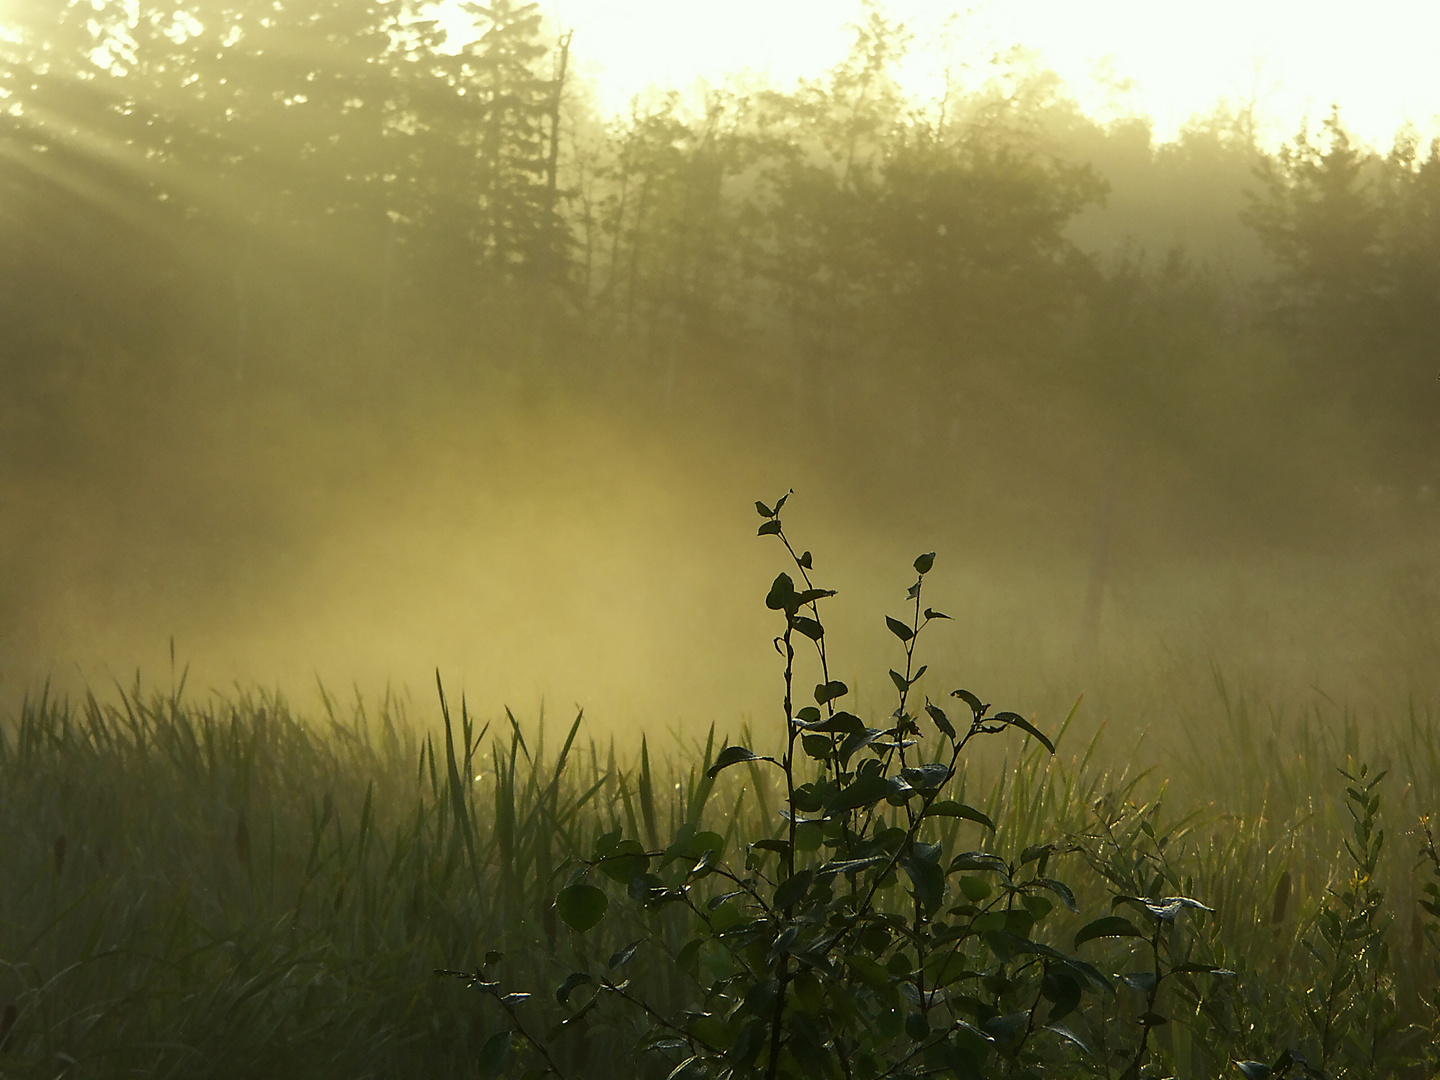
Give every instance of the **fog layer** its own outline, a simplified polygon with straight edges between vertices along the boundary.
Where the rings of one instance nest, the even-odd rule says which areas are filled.
[[[881,616],[899,613],[916,553],[939,551],[928,599],[955,619],[932,635],[935,696],[964,683],[1026,711],[1058,711],[1086,691],[1093,716],[1162,723],[1167,700],[1201,691],[1214,670],[1276,696],[1320,692],[1388,706],[1438,688],[1440,575],[1436,562],[1440,157],[1402,132],[1388,149],[1359,145],[1336,114],[1267,153],[1244,106],[1223,105],[1168,144],[1155,144],[1143,118],[1100,124],[1083,115],[1052,76],[1014,62],[954,86],[944,101],[909,101],[890,77],[906,34],[875,11],[845,64],[793,92],[730,89],[637,102],[630,116],[604,118],[534,5],[496,3],[482,35],[459,52],[384,5],[265,4],[197,0],[183,34],[148,14],[128,24],[35,5],[6,38],[0,320],[0,696],[177,677],[188,666],[190,686],[409,693],[430,712],[435,668],[483,714],[587,711],[603,732],[764,723],[780,697],[765,590],[786,562],[752,509],[794,487],[786,528],[815,557],[841,673],[878,709],[893,656]]]

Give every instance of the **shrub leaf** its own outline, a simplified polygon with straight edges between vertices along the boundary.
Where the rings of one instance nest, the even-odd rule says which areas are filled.
[[[1143,936],[1130,920],[1114,915],[1096,919],[1079,930],[1075,935],[1074,944],[1076,948],[1088,941],[1101,938],[1122,938]]]
[[[479,1073],[483,1080],[496,1080],[501,1074],[509,1058],[513,1034],[507,1030],[495,1034],[488,1038],[482,1047],[479,1056]]]
[[[608,907],[608,897],[600,888],[583,883],[571,884],[560,892],[555,899],[555,907],[562,920],[575,931],[583,933],[597,924],[604,916]]]
[[[749,748],[737,745],[724,747],[717,757],[714,765],[707,771],[707,775],[712,778],[725,768],[738,763],[758,760],[758,756],[753,753]]]

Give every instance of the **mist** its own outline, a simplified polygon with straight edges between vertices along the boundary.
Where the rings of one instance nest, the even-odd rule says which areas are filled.
[[[191,693],[268,690],[317,711],[320,692],[375,701],[389,692],[433,717],[435,673],[481,717],[585,714],[599,736],[762,728],[781,704],[773,615],[762,600],[785,560],[752,508],[794,489],[786,524],[831,589],[832,655],[861,700],[881,704],[894,649],[881,616],[900,612],[916,553],[939,552],[929,597],[954,619],[930,643],[935,696],[972,683],[1026,711],[1060,716],[1083,693],[1088,722],[1161,729],[1226,678],[1278,701],[1327,697],[1381,710],[1440,690],[1440,569],[1437,565],[1437,154],[1412,138],[1370,148],[1347,134],[1341,109],[1274,151],[1261,145],[1246,107],[1224,104],[1161,144],[1144,118],[1090,119],[1056,78],[1019,57],[934,101],[912,101],[888,75],[906,48],[903,30],[874,9],[846,62],[793,91],[737,86],[637,100],[629,115],[605,116],[571,63],[584,49],[523,4],[498,4],[491,35],[447,52],[440,31],[359,5],[308,28],[298,2],[262,29],[245,3],[212,4],[181,34],[150,14],[127,28],[66,10],[21,12],[8,42],[0,434],[0,700],[186,681]]]

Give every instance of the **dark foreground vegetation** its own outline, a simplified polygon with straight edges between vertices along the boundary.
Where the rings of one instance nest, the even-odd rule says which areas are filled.
[[[1069,740],[1073,718],[1026,718],[927,674],[920,646],[949,621],[922,590],[936,555],[916,558],[914,584],[886,622],[896,641],[894,712],[868,721],[844,709],[848,688],[832,677],[811,553],[793,550],[775,506],[760,505],[763,535],[779,536],[792,564],[764,598],[776,618],[784,700],[779,729],[723,747],[715,739],[627,762],[583,736],[583,716],[557,734],[506,717],[484,725],[440,697],[442,724],[422,732],[384,703],[304,723],[272,696],[187,699],[182,679],[167,692],[120,691],[116,703],[30,701],[0,729],[0,826],[7,870],[0,880],[0,1076],[232,1076],[915,1077],[1432,1077],[1440,1063],[1440,856],[1427,812],[1440,783],[1440,736],[1428,711],[1366,721],[1321,709],[1295,716],[1218,691],[1214,701],[1173,703],[1209,735],[1143,771],[1130,747]]]

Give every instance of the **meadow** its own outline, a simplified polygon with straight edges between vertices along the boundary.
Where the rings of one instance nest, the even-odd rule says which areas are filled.
[[[920,621],[918,590],[932,557],[919,558],[914,623],[895,623],[898,704],[887,731],[861,727],[851,773],[833,700],[789,709],[798,738],[786,742],[783,712],[737,738],[647,734],[637,752],[589,737],[584,717],[477,716],[438,687],[433,706],[412,717],[399,698],[346,703],[326,694],[322,714],[301,717],[273,693],[192,694],[181,671],[163,688],[135,684],[68,700],[37,693],[0,725],[0,1077],[49,1077],[783,1076],[1432,1077],[1440,1066],[1440,863],[1428,816],[1440,784],[1440,738],[1429,706],[1363,715],[1322,699],[1301,708],[1236,690],[1217,668],[1208,692],[1169,703],[1171,728],[1205,735],[1140,749],[1088,720],[1083,700],[1067,719],[1031,717],[944,697],[942,673],[922,687],[951,713],[975,709],[974,745],[915,702]],[[861,909],[842,894],[870,882],[879,934],[861,935],[810,967],[834,981],[807,997],[797,960],[775,944],[787,924],[835,927]],[[785,600],[778,577],[768,605],[787,619],[783,643],[823,645],[816,589]],[[918,765],[897,781],[877,795],[842,798],[909,748]],[[773,1014],[790,1050],[777,1054],[749,1035]],[[953,760],[943,803],[916,778]],[[960,968],[937,967],[924,950],[948,939]],[[801,699],[803,657],[792,652],[784,685]],[[804,804],[833,774],[843,801]],[[908,859],[918,850],[947,870],[930,879]],[[817,1035],[794,1017],[807,1009],[830,1026]],[[869,860],[836,861],[870,836]],[[778,963],[780,996],[755,972]]]

